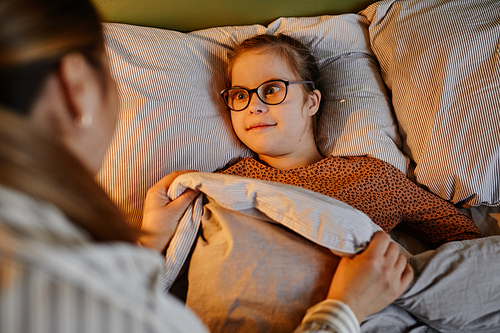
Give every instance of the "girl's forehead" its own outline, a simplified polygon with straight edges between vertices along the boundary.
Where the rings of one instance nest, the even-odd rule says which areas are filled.
[[[296,80],[295,76],[288,63],[288,61],[271,50],[261,51],[263,50],[253,50],[244,53],[237,58],[233,64],[231,75],[232,86],[233,85],[243,86],[253,88],[266,81],[274,79]]]

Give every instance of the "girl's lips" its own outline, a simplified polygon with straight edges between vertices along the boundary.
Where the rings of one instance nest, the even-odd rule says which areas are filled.
[[[248,127],[247,130],[255,130],[264,129],[266,128],[275,126],[276,124],[258,123],[254,124],[253,124]]]

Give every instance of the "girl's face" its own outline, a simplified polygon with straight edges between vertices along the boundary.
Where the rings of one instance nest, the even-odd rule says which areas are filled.
[[[275,105],[268,105],[262,102],[254,93],[247,108],[238,112],[231,111],[231,117],[234,130],[239,139],[263,160],[267,157],[277,158],[282,157],[289,157],[294,158],[309,154],[310,149],[316,150],[313,129],[313,116],[318,110],[320,98],[319,90],[307,95],[300,84],[290,84],[288,88],[288,93],[285,100],[281,104]],[[249,51],[238,58],[233,65],[231,79],[232,85],[249,89],[253,89],[267,81],[275,79],[281,79],[291,81],[297,81],[302,79],[293,74],[287,63],[271,52],[267,51]]]

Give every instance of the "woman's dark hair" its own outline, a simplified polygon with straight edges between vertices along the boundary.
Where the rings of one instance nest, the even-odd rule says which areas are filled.
[[[103,40],[99,18],[89,1],[79,0],[69,0],[65,1],[51,0],[38,1],[32,0],[1,0],[0,5],[0,77],[2,89],[0,89],[0,104],[24,115],[28,114],[44,80],[50,72],[56,68],[60,59],[65,55],[71,52],[79,52],[86,56],[89,63],[95,66],[100,66],[99,56],[103,49]]]
[[[55,138],[41,132],[31,123],[30,112],[48,75],[58,68],[59,61],[66,55],[73,52],[83,54],[89,63],[98,69],[102,69],[100,58],[104,51],[103,39],[99,17],[88,0],[1,0],[0,6],[0,184],[14,189],[50,203],[58,208],[75,224],[84,229],[97,241],[120,241],[135,242],[139,231],[125,223],[123,216],[83,164]]]

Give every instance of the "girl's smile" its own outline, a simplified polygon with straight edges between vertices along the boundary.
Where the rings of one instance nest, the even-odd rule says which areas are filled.
[[[254,123],[248,126],[247,130],[263,130],[271,128],[277,125],[276,123],[267,123],[257,122],[259,123]]]

